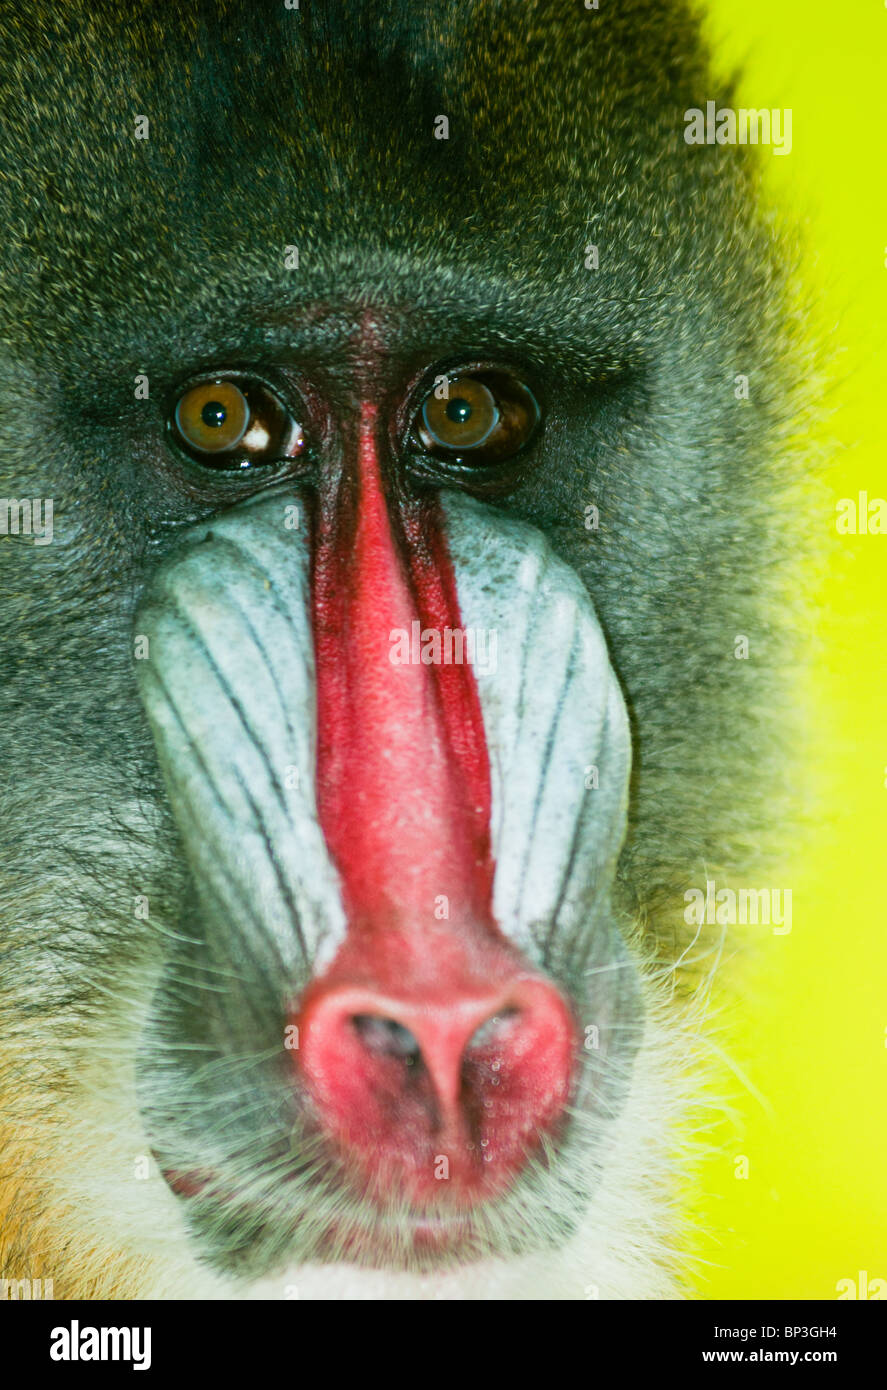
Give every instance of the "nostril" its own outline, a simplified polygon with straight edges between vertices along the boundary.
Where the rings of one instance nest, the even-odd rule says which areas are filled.
[[[375,1191],[401,1194],[422,1202],[440,1200],[447,1194],[470,1203],[508,1184],[561,1117],[569,1095],[576,1042],[575,1024],[565,999],[552,983],[524,969],[486,981],[467,973],[443,991],[436,977],[403,980],[394,989],[328,977],[318,981],[303,1001],[299,1016],[302,1048],[293,1057],[315,1115],[323,1131]]]
[[[478,1027],[469,1040],[466,1051],[466,1060],[470,1060],[473,1052],[484,1050],[497,1044],[503,1045],[512,1031],[519,1026],[521,1011],[515,1007],[502,1008]]]
[[[378,1017],[366,1014],[358,1014],[351,1017],[351,1025],[367,1050],[380,1056],[389,1056],[402,1059],[408,1066],[416,1066],[421,1060],[421,1050],[415,1035],[395,1019]]]

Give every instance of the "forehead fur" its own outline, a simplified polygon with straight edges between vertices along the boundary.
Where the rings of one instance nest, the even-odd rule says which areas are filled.
[[[57,336],[104,332],[139,305],[164,315],[188,301],[198,316],[225,311],[231,293],[268,305],[342,287],[342,257],[360,256],[359,284],[398,280],[398,262],[421,253],[425,284],[465,269],[492,280],[533,281],[541,267],[554,298],[587,279],[580,252],[588,240],[608,242],[608,267],[639,288],[654,259],[659,280],[668,279],[670,226],[644,191],[655,166],[667,161],[674,208],[694,220],[711,259],[712,224],[741,218],[739,188],[748,162],[683,143],[683,110],[707,97],[704,54],[689,10],[673,3],[668,25],[650,0],[631,0],[605,12],[546,0],[471,0],[455,6],[436,3],[314,5],[290,11],[278,0],[183,1],[174,5],[142,2],[121,9],[103,4],[0,5],[0,103],[7,119],[0,163],[0,211],[6,231],[1,258],[6,341],[14,341],[24,325],[47,351]],[[283,267],[287,245],[300,248],[300,277]],[[433,138],[435,117],[448,116],[449,139]],[[148,117],[148,139],[135,139],[136,117]],[[237,289],[226,280],[225,267],[237,260]],[[711,165],[711,180],[696,183],[701,163]]]

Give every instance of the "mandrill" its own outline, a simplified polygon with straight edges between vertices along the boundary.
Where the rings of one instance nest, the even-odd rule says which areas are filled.
[[[0,1202],[4,1277],[52,1279],[56,1298],[674,1298],[685,1294],[686,1241],[673,1198],[705,1071],[690,1041],[698,985],[720,946],[719,927],[687,925],[683,895],[713,879],[754,879],[780,780],[780,494],[792,477],[781,448],[798,405],[784,245],[758,207],[759,150],[685,141],[685,111],[704,107],[714,82],[696,14],[681,0],[586,7],[563,0],[466,0],[463,4],[247,0],[21,5],[1,3],[0,306],[0,735]]]

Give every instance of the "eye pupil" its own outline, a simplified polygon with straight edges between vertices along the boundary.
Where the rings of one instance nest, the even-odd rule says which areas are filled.
[[[227,411],[225,407],[221,402],[214,400],[206,403],[201,412],[201,418],[206,426],[212,428],[218,428],[222,426],[227,418]]]
[[[472,407],[470,403],[463,398],[459,397],[449,401],[444,412],[450,421],[457,423],[464,424],[471,418],[472,412]]]

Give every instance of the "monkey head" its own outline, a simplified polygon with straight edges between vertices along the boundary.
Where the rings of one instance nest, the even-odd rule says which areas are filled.
[[[230,1295],[298,1286],[303,1296],[656,1296],[669,1292],[677,1248],[665,1178],[673,1097],[687,1065],[670,969],[683,947],[679,895],[709,864],[729,866],[766,815],[759,767],[781,656],[771,642],[750,679],[731,658],[736,626],[769,625],[778,441],[791,385],[776,234],[756,210],[756,167],[745,150],[686,146],[682,113],[705,99],[710,70],[695,18],[680,0],[594,9],[539,0],[289,7],[281,3],[0,6],[4,46],[0,370],[0,466],[8,498],[52,499],[53,544],[3,537],[3,988],[10,1267],[41,1259],[67,1294]],[[735,373],[755,376],[752,399],[736,399]]]

